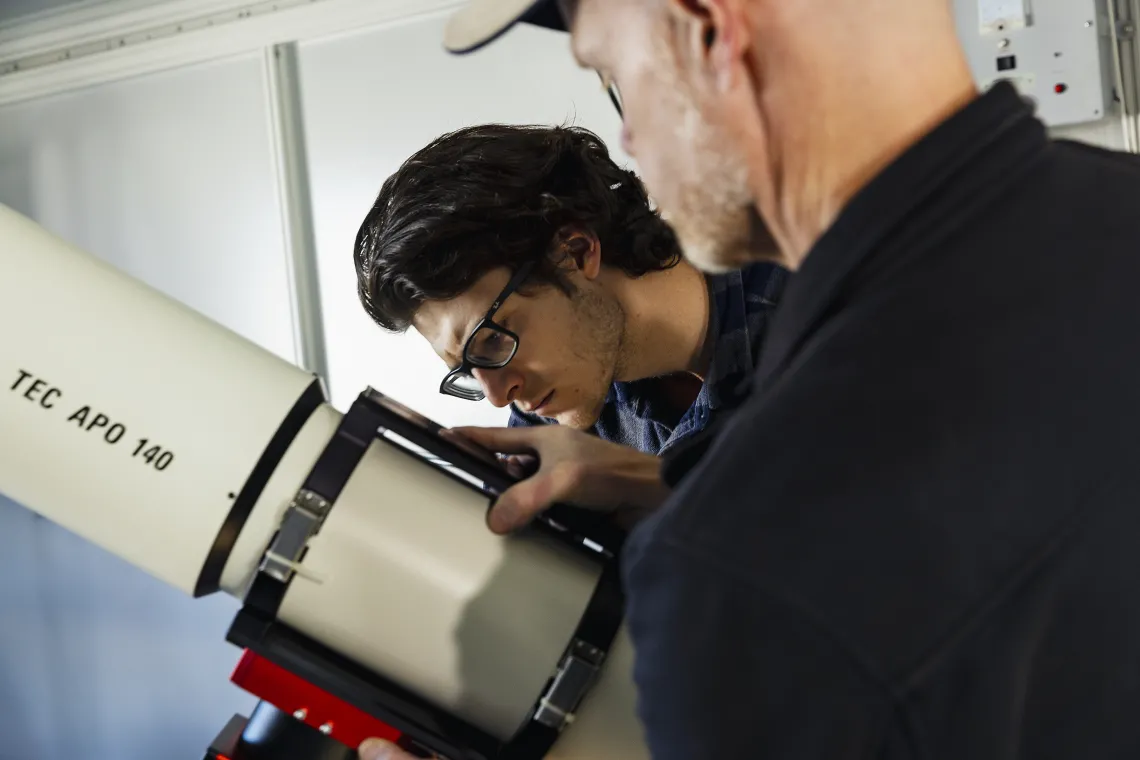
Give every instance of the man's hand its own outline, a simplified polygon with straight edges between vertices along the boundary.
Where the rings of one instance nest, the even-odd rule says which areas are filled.
[[[496,453],[514,455],[510,467],[517,477],[523,474],[520,468],[528,456],[537,460],[537,469],[531,464],[532,474],[500,495],[488,517],[489,526],[494,533],[506,534],[525,525],[538,514],[559,501],[578,507],[621,511],[619,518],[626,526],[659,506],[668,497],[668,490],[660,478],[660,459],[561,425],[511,428],[454,428],[444,434],[460,435]]]
[[[357,753],[360,760],[421,760],[413,755],[399,748],[394,744],[385,740],[372,738],[365,740],[358,748]]]

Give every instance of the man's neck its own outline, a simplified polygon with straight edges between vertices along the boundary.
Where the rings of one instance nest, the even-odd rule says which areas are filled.
[[[710,322],[710,297],[705,276],[685,261],[674,267],[635,278],[616,272],[611,275],[610,288],[621,304],[625,315],[625,333],[621,360],[616,380],[625,382],[680,373],[690,373],[702,379],[706,372],[711,352],[707,334]]]
[[[783,266],[797,269],[819,237],[830,227],[853,196],[903,152],[976,96],[977,91],[958,42],[948,3],[937,0],[876,0],[852,13],[857,4],[837,4],[811,0],[805,2],[756,4],[767,9],[763,18],[754,18],[752,73],[761,127],[750,137],[753,190],[759,210],[783,253]]]

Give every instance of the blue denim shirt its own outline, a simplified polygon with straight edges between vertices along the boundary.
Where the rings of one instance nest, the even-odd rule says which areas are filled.
[[[745,398],[761,352],[761,346],[769,317],[789,277],[785,269],[767,263],[751,265],[741,270],[706,277],[711,298],[710,335],[715,336],[715,346],[708,374],[694,403],[674,425],[675,413],[657,396],[657,381],[653,379],[613,383],[593,432],[601,438],[656,455],[661,454],[705,428],[719,411],[733,409]],[[512,406],[510,427],[557,423],[552,420],[525,413]]]

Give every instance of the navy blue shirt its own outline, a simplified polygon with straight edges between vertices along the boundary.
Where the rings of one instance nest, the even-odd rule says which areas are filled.
[[[670,456],[664,470],[675,491],[667,503],[633,530],[622,561],[640,712],[654,760],[761,758],[768,760],[1067,760],[1140,758],[1140,303],[1140,157],[1050,138],[1012,86],[1000,83],[915,145],[855,196],[792,277],[771,322],[752,395],[720,427],[683,447],[711,444],[686,473]]]
[[[747,386],[757,364],[769,317],[786,283],[787,271],[770,264],[755,264],[741,270],[706,277],[711,303],[709,334],[716,340],[709,370],[695,401],[679,419],[669,403],[656,394],[658,381],[652,378],[628,382],[614,382],[593,431],[600,438],[656,455],[662,454],[706,427],[718,413],[735,408],[747,394]],[[510,427],[546,424],[555,424],[553,420],[522,412],[512,406]]]

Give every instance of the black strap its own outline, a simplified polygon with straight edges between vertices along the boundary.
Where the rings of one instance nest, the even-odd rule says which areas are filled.
[[[576,638],[589,644],[604,652],[608,652],[624,619],[625,598],[621,582],[619,560],[611,560],[605,566],[594,592],[575,633]]]
[[[194,588],[194,598],[218,592],[224,568],[237,539],[270,478],[301,429],[318,407],[327,400],[324,388],[319,378],[314,380],[297,400],[276,431],[234,501],[229,512],[218,533],[204,563]]]
[[[377,437],[391,413],[371,400],[365,392],[352,404],[301,487],[324,498],[331,509],[368,448]],[[625,602],[620,579],[619,563],[621,538],[610,543],[615,550],[613,556],[605,560],[595,589],[563,654],[564,659],[583,645],[596,651],[601,667],[623,620]],[[522,728],[494,755],[502,760],[542,760],[548,753],[562,731],[533,719],[552,680],[536,698],[536,703]],[[289,584],[259,571],[245,600],[243,615],[253,614],[268,625],[274,621]],[[442,711],[427,708],[441,726],[455,721]],[[326,688],[316,676],[318,669],[304,677],[318,687]],[[377,689],[373,696],[391,699],[391,688]],[[242,643],[255,651],[260,651],[251,637]],[[368,709],[372,700],[364,700],[358,707]],[[483,744],[489,738],[480,735],[476,743]],[[334,693],[341,691],[334,687],[327,689]],[[414,721],[421,726],[429,721]]]
[[[342,418],[336,430],[302,485],[303,490],[312,491],[325,499],[330,505],[334,504],[366,451],[376,437],[382,420],[374,407],[363,396],[358,398]],[[245,600],[246,605],[271,618],[276,617],[288,585],[259,571]]]

